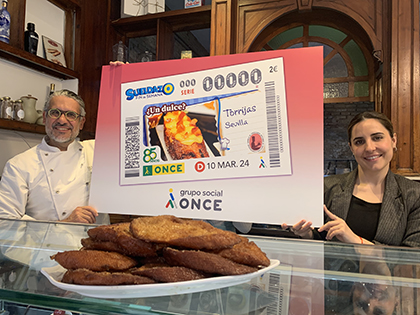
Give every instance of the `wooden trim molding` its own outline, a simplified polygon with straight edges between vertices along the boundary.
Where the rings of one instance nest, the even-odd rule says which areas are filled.
[[[234,52],[234,35],[236,32],[237,0],[212,0],[211,21],[211,41],[210,54],[211,56],[218,55],[225,55],[230,54]]]
[[[157,22],[157,34],[158,32],[156,51],[156,60],[163,60],[172,59],[174,48],[174,37],[173,30],[170,24],[160,18]]]
[[[420,174],[420,125],[419,92],[420,88],[419,83],[419,46],[420,42],[419,37],[419,1],[405,0],[392,0],[391,21],[392,21],[391,36],[391,117],[397,136],[397,147],[398,151],[391,165],[392,168],[395,172],[406,175],[415,175]]]
[[[370,97],[347,97],[343,98],[324,98],[324,104],[335,103],[348,103],[367,102],[371,102]]]
[[[348,16],[353,19],[365,30],[372,42],[374,50],[381,50],[382,42],[382,6],[383,0],[363,0],[341,1],[319,0],[314,0],[313,8],[325,8],[337,11]]]
[[[10,45],[18,48],[24,51],[24,31],[26,30],[25,19],[25,15],[20,13],[23,11],[24,13],[26,10],[26,0],[18,0],[14,1],[8,1],[8,10],[10,14],[11,18],[10,33]]]
[[[324,0],[287,0],[281,1],[275,0],[267,1],[242,1],[239,3],[237,52],[247,52],[252,45],[255,38],[275,21],[281,17],[282,18],[293,12],[301,14],[309,13],[305,11],[322,10],[326,9],[333,13],[338,13],[356,22],[364,31],[368,36],[374,51],[382,51],[382,0],[353,0],[349,2]],[[342,22],[343,26],[346,23]]]
[[[269,2],[250,4],[239,3],[238,24],[238,28],[236,48],[236,53],[243,53],[248,52],[254,40],[261,32],[263,30],[273,22],[283,15],[289,12],[296,11],[297,7],[295,0],[291,1],[273,2]]]
[[[312,8],[313,0],[296,0],[299,12],[300,11],[308,11],[312,10]]]

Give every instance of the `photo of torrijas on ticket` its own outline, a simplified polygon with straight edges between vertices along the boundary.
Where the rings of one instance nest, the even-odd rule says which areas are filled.
[[[201,180],[288,175],[292,174],[289,144],[287,110],[282,57],[266,60],[161,78],[127,83],[121,85],[121,146],[120,185],[126,185]]]

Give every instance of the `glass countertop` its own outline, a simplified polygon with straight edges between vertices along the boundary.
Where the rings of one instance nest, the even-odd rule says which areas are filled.
[[[420,259],[420,250],[411,248],[383,246],[357,245],[286,238],[265,237],[253,235],[247,237],[258,245],[270,259],[280,260],[280,265],[261,276],[239,285],[178,295],[128,298],[95,298],[60,289],[54,285],[41,273],[41,269],[58,265],[49,257],[58,252],[81,248],[81,239],[87,237],[87,231],[95,225],[69,224],[53,222],[25,221],[0,219],[0,301],[19,303],[55,310],[60,309],[83,314],[144,314],[148,313],[175,314],[224,314],[282,315],[355,314],[368,314],[370,310],[378,314],[417,314],[417,289],[420,285],[418,263]]]

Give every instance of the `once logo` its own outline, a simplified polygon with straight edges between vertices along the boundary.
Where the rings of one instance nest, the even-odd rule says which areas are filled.
[[[143,166],[143,176],[144,176],[167,175],[184,173],[184,163],[180,163],[176,164],[171,164],[151,165],[147,165]]]

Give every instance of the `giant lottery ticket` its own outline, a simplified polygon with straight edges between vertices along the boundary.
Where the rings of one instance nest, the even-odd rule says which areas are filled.
[[[103,67],[95,141],[95,150],[89,204],[101,212],[140,215],[171,214],[180,217],[221,221],[236,221],[269,224],[292,224],[304,219],[320,227],[323,223],[323,52],[322,47],[303,48],[197,58],[138,63]]]
[[[214,69],[121,84],[120,185],[130,185],[229,178],[288,175],[292,174],[289,140],[283,57],[223,67]]]

